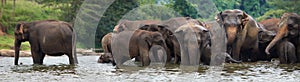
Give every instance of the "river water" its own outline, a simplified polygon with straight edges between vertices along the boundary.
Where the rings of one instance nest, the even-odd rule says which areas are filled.
[[[17,66],[13,65],[14,59],[13,57],[0,57],[0,82],[39,82],[43,81],[76,82],[90,82],[94,81],[99,82],[114,82],[118,81],[125,82],[142,82],[146,81],[155,82],[194,82],[196,81],[215,82],[219,81],[224,82],[231,82],[233,81],[238,82],[245,81],[264,82],[291,81],[300,81],[300,65],[290,65],[278,64],[277,60],[270,62],[261,62],[249,63],[233,64],[227,63],[222,67],[204,66],[200,66],[198,72],[186,71],[180,71],[179,66],[173,65],[166,67],[151,67],[145,68],[129,67],[122,69],[115,69],[115,67],[110,64],[103,64],[97,63],[98,56],[78,56],[79,64],[76,66],[72,66],[68,65],[68,56],[61,56],[57,57],[47,56],[44,60],[44,65],[38,65],[32,66],[32,57],[21,57],[19,61],[22,65]]]

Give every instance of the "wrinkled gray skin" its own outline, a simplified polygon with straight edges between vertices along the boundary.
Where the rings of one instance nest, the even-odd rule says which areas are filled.
[[[175,63],[179,64],[181,60],[180,56],[181,54],[180,45],[178,41],[178,37],[173,34],[175,34],[175,30],[179,28],[181,26],[186,24],[190,22],[200,25],[204,26],[203,25],[200,21],[199,21],[195,19],[193,19],[189,17],[174,17],[176,18],[171,18],[167,20],[161,22],[160,25],[166,26],[164,27],[170,32],[164,32],[170,35],[166,41],[169,48],[171,52],[171,56],[175,58],[174,63]]]
[[[66,54],[69,58],[69,62],[70,64],[74,64],[78,63],[76,54],[75,52],[76,48],[75,44],[76,38],[75,33],[71,25],[67,23],[62,21],[52,20],[41,20],[43,21],[27,22],[23,22],[16,25],[15,30],[15,65],[18,65],[20,46],[22,42],[29,41],[31,47],[31,51],[34,65],[35,64],[43,64],[43,60],[46,54],[50,56],[60,56]]]
[[[257,55],[259,50],[258,49],[258,33],[259,27],[257,23],[251,16],[240,10],[236,9],[232,10],[226,10],[222,12],[221,12],[215,17],[217,22],[223,27],[226,33],[227,41],[227,52],[232,55],[233,58],[237,60],[250,61],[256,61],[256,56],[254,55]]]
[[[200,59],[201,55],[204,55],[204,48],[208,46],[210,46],[210,34],[208,30],[202,26],[196,24],[191,22],[181,26],[176,30],[175,29],[175,34],[177,37],[181,37],[182,38],[178,38],[181,48],[181,64],[184,65],[199,65],[200,63]]]
[[[211,61],[211,34],[209,30],[204,27],[197,24],[193,22],[191,22],[181,26],[175,31],[175,35],[178,37],[183,37],[182,39],[178,39],[181,44],[182,54],[182,55],[177,58],[181,58],[181,64],[186,65],[198,65],[202,62],[205,65],[209,65]],[[230,62],[240,63],[242,61],[237,61],[232,58],[231,57],[230,55],[226,54],[225,56],[227,61]],[[184,55],[184,54],[188,54],[189,55]],[[199,45],[194,45],[197,44]]]

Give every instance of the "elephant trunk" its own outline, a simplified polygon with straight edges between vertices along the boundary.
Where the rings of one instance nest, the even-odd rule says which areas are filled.
[[[234,43],[235,38],[236,38],[237,31],[237,27],[233,26],[228,27],[226,28],[227,36],[227,40],[228,38],[227,44],[231,44]]]
[[[270,54],[269,50],[280,40],[287,35],[288,32],[287,27],[281,27],[281,29],[280,29],[275,37],[269,44],[266,48],[265,51],[265,53],[269,55]]]
[[[15,51],[15,63],[14,61],[15,65],[18,65],[19,55],[20,48],[21,42],[22,41],[17,40],[16,39],[14,44],[15,48],[14,47]]]
[[[243,61],[238,61],[234,59],[227,53],[225,53],[226,60],[229,60],[230,62],[237,63],[241,63]]]

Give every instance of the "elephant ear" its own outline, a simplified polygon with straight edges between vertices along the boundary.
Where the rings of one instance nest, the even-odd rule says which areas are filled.
[[[22,34],[28,31],[28,27],[25,26],[25,23],[21,23],[17,24],[15,28],[15,32],[18,33]]]
[[[248,14],[244,12],[242,12],[241,18],[242,20],[241,21],[243,26],[244,26],[250,21],[248,20],[252,20]]]
[[[222,25],[224,20],[222,17],[222,12],[218,13],[215,17],[215,20],[220,24]]]

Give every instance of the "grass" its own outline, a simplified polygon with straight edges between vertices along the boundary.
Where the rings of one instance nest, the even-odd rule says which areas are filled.
[[[14,45],[14,36],[10,35],[5,35],[7,36],[0,36],[0,50],[3,49],[13,49]],[[23,42],[21,45],[21,50],[30,50],[30,46],[29,42]]]

